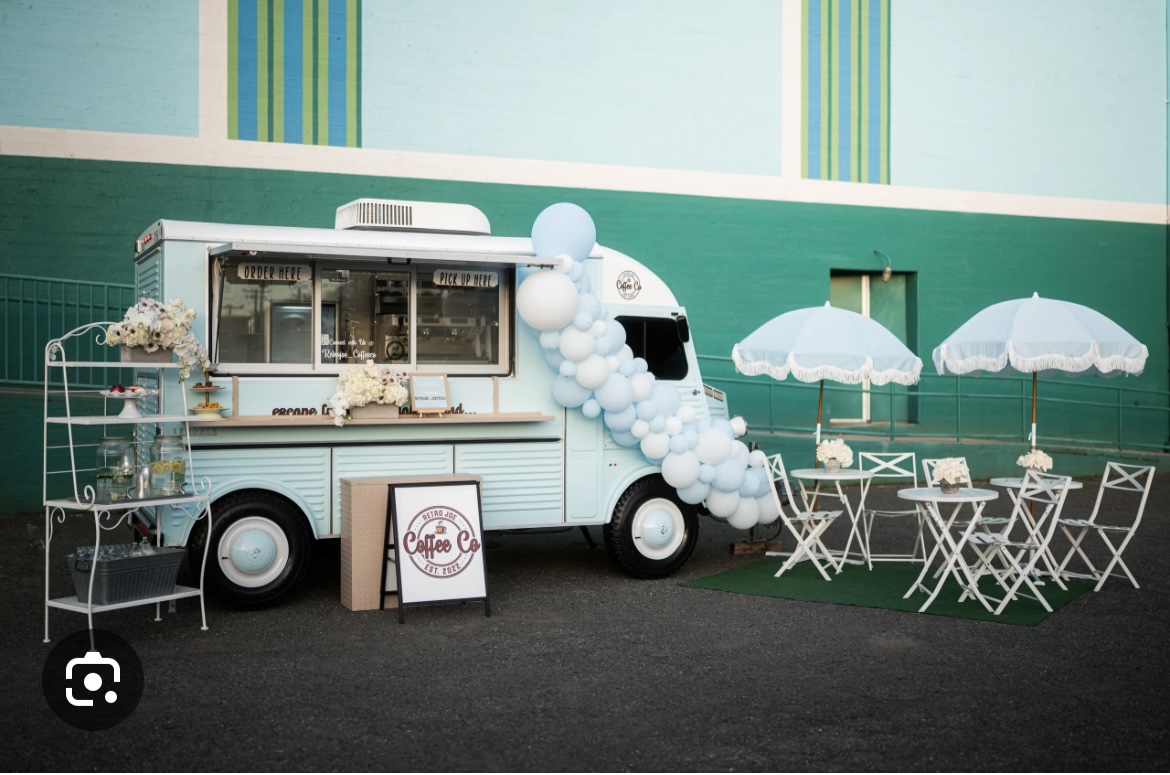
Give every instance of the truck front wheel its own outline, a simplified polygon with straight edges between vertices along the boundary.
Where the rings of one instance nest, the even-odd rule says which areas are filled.
[[[210,591],[221,599],[240,607],[257,608],[272,605],[288,594],[304,574],[309,562],[312,538],[305,517],[290,503],[269,493],[252,491],[229,494],[215,504],[205,578]]]
[[[683,566],[695,548],[698,534],[697,508],[680,500],[675,491],[661,477],[655,476],[640,480],[629,487],[617,502],[611,522],[605,526],[604,537],[607,549],[622,568],[632,575],[641,578],[660,578],[670,575]]]

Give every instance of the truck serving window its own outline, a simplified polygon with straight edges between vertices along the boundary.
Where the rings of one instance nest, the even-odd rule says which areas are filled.
[[[220,363],[244,372],[252,364],[260,371],[273,371],[271,364],[304,364],[307,369],[328,371],[368,361],[410,369],[433,367],[452,374],[506,374],[508,370],[508,325],[512,268],[504,266],[429,263],[377,265],[370,261],[317,260],[313,261],[233,255],[223,258],[218,268],[217,358]]]
[[[681,380],[686,378],[689,370],[683,341],[680,335],[678,322],[673,318],[663,318],[620,316],[616,318],[626,330],[628,344],[636,357],[642,357],[647,361],[650,372],[659,379],[668,380]]]

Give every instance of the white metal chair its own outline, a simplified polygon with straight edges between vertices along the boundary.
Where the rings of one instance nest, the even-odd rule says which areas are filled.
[[[840,511],[802,511],[798,505],[799,501],[793,495],[781,455],[775,454],[769,458],[771,473],[770,482],[772,495],[782,523],[793,535],[797,545],[774,576],[779,577],[804,559],[809,559],[826,581],[831,579],[820,560],[825,560],[833,569],[839,572],[841,567],[821,540],[822,533],[844,512]],[[782,484],[788,504],[784,503],[777,488],[777,480]]]
[[[923,517],[919,509],[880,509],[867,507],[863,513],[863,525],[867,556],[873,562],[888,561],[900,561],[921,562],[925,561],[924,526]],[[859,468],[864,471],[872,471],[873,480],[884,480],[903,483],[914,488],[918,487],[917,467],[915,453],[889,453],[859,452]],[[869,547],[873,524],[876,518],[909,518],[914,517],[917,522],[917,532],[912,550],[909,554],[903,553],[893,553],[873,554]]]
[[[1072,544],[1056,571],[1059,576],[1090,578],[1098,580],[1094,590],[1099,592],[1109,575],[1122,576],[1112,570],[1118,565],[1136,589],[1140,587],[1121,556],[1141,521],[1155,470],[1154,466],[1139,466],[1110,462],[1106,465],[1092,513],[1087,519],[1071,518],[1062,518],[1058,521],[1064,534]],[[1135,516],[1130,524],[1105,523],[1102,505],[1107,490],[1140,494]],[[1091,531],[1095,531],[1112,555],[1108,565],[1102,570],[1098,570],[1085,553],[1081,545],[1084,538]],[[1074,555],[1079,557],[1088,569],[1089,574],[1073,573],[1064,570]],[[1121,539],[1120,544],[1114,544],[1110,539],[1110,534]],[[1077,531],[1074,535],[1070,528]]]
[[[1029,470],[1026,474],[1018,494],[1013,497],[1013,511],[1003,532],[977,531],[969,536],[968,543],[979,557],[979,564],[974,573],[975,579],[987,574],[993,575],[1005,594],[993,613],[997,615],[1020,593],[1020,586],[1026,586],[1032,596],[1049,612],[1053,610],[1038,588],[1039,577],[1036,571],[1037,564],[1046,554],[1066,499],[1070,477],[1051,475]],[[1023,528],[1023,535],[1012,537],[1016,524]],[[1037,517],[1032,512],[1037,505],[1044,508]],[[969,596],[966,591],[960,600]],[[995,599],[985,593],[984,598]]]

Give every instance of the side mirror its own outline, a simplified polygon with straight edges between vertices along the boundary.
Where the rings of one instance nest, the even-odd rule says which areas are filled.
[[[681,342],[685,343],[690,341],[690,334],[688,321],[685,315],[679,315],[676,319],[676,323],[679,339]]]

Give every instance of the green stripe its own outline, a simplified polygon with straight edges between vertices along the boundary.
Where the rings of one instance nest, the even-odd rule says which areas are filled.
[[[238,86],[239,59],[238,42],[238,0],[228,0],[228,23],[227,34],[228,38],[227,87],[228,94],[227,99],[227,135],[229,139],[239,139]]]
[[[880,182],[884,184],[890,184],[890,28],[891,4],[889,0],[883,0],[883,21],[881,35],[881,59],[884,70],[881,80],[881,151]]]
[[[284,0],[279,0],[273,4],[271,16],[273,61],[272,70],[274,74],[271,100],[272,130],[272,139],[276,142],[284,142],[285,85],[286,81],[285,64],[285,5]]]
[[[809,66],[809,13],[808,0],[802,0],[802,59],[801,120],[801,178],[808,178],[808,144],[809,111],[808,100],[809,84],[808,80]]]
[[[315,20],[315,30],[317,37],[314,53],[316,64],[316,76],[317,80],[315,109],[317,129],[314,140],[316,144],[329,145],[328,104],[329,85],[328,80],[328,39],[329,33],[327,0],[314,0],[317,18]]]
[[[257,8],[257,140],[270,140],[269,130],[270,126],[270,103],[271,55],[269,19],[269,0],[255,0]]]

